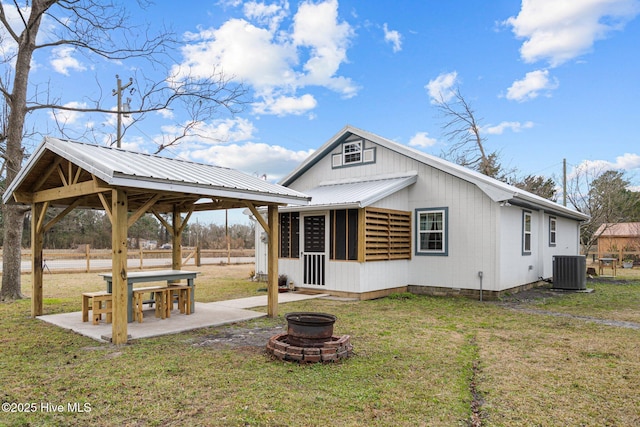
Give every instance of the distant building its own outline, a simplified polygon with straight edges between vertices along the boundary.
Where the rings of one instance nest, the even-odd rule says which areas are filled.
[[[609,257],[619,258],[621,261],[625,256],[624,252],[636,252],[640,251],[640,222],[628,222],[624,223],[604,223],[596,230],[595,235],[597,236],[598,258]]]

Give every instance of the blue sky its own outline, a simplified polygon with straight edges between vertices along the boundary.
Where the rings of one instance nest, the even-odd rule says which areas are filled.
[[[249,90],[246,111],[234,117],[222,116],[201,126],[198,132],[211,138],[191,138],[163,154],[228,167],[278,180],[346,125],[349,124],[438,156],[448,145],[441,132],[444,120],[433,105],[433,96],[458,87],[480,120],[489,150],[499,150],[504,167],[517,168],[521,175],[534,174],[560,178],[563,158],[567,158],[570,173],[577,166],[626,170],[634,186],[639,186],[640,152],[637,131],[640,90],[640,0],[539,0],[479,2],[470,0],[388,1],[337,0],[244,2],[235,0],[185,2],[159,1],[143,14],[132,10],[134,20],[170,24],[183,41],[183,48],[174,54],[175,66],[206,74],[214,64],[243,82]],[[31,84],[53,81],[63,103],[80,103],[100,92],[110,94],[117,73],[126,81],[134,71],[132,64],[98,64],[68,48],[38,55]],[[155,115],[127,130],[123,147],[148,152],[156,151],[154,140],[171,133],[173,125],[183,119],[177,110],[171,115]],[[116,119],[58,114],[72,127],[100,126],[108,131]],[[137,101],[134,93],[131,102],[134,109]],[[47,126],[55,134],[53,123]]]

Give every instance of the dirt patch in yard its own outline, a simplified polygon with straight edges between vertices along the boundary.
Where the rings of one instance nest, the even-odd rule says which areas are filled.
[[[242,347],[248,350],[253,349],[257,351],[263,351],[266,347],[267,342],[272,336],[286,332],[286,328],[281,325],[263,328],[258,327],[254,328],[244,328],[233,325],[220,330],[218,333],[203,336],[198,338],[193,341],[192,345],[198,347],[208,347],[216,349],[229,349]]]

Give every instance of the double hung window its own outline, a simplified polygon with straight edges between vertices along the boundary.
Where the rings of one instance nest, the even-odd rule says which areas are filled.
[[[447,255],[447,224],[448,208],[439,208],[437,209],[420,209],[416,211],[417,225],[416,255]]]
[[[556,246],[557,228],[557,221],[555,217],[550,217],[549,220],[549,246]]]
[[[523,211],[522,222],[522,255],[530,255],[532,246],[532,216],[531,212]]]

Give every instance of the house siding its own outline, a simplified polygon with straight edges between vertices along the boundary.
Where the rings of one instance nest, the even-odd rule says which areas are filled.
[[[479,289],[478,271],[483,271],[483,288],[494,289],[499,282],[496,276],[495,254],[496,247],[495,206],[485,194],[474,185],[428,166],[420,164],[419,179],[410,191],[410,206],[412,210],[433,207],[448,207],[448,220],[447,235],[449,240],[447,256],[418,256],[410,268],[410,285],[429,286],[469,289]]]
[[[549,213],[541,209],[526,209],[529,198],[520,206],[498,203],[503,197],[518,194],[518,190],[496,186],[489,188],[484,180],[477,183],[472,176],[468,180],[450,168],[442,168],[430,161],[420,161],[420,155],[413,156],[402,149],[395,150],[393,144],[375,143],[365,139],[363,149],[375,149],[375,162],[332,168],[332,156],[342,151],[341,144],[334,142],[333,147],[307,163],[286,182],[288,187],[302,193],[318,186],[321,182],[364,179],[415,171],[417,178],[415,183],[370,205],[370,207],[411,212],[411,259],[404,260],[359,262],[327,260],[325,286],[307,286],[316,290],[329,292],[366,293],[407,286],[416,289],[423,288],[461,290],[461,294],[476,295],[482,283],[483,291],[498,293],[508,289],[522,287],[552,275],[552,259],[554,255],[576,255],[579,251],[579,220],[556,216],[557,236],[556,246],[549,246]],[[416,213],[427,209],[440,209],[446,212],[446,251],[436,254],[416,253]],[[302,286],[302,262],[297,259],[280,259],[279,268],[298,286]],[[531,213],[531,253],[522,254],[522,222],[524,209]],[[261,252],[256,250],[257,258]]]

